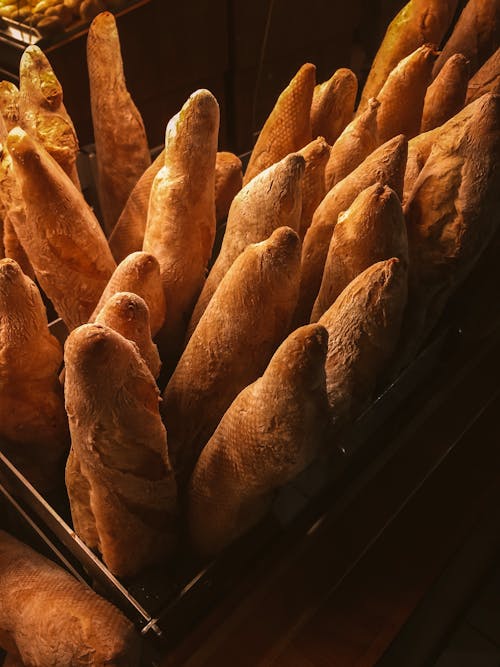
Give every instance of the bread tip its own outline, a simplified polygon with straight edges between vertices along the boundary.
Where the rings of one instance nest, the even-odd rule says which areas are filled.
[[[271,235],[268,240],[272,245],[279,246],[283,245],[292,248],[300,244],[300,240],[298,234],[294,230],[287,226],[283,226],[276,229]]]
[[[380,102],[377,98],[373,97],[368,100],[368,106],[370,109],[371,110],[375,110],[379,108],[381,103]]]
[[[24,275],[20,267],[16,261],[10,258],[4,258],[0,260],[0,277],[11,280],[19,276]]]
[[[101,367],[104,363],[109,362],[115,364],[117,360],[116,339],[118,335],[111,329],[101,324],[89,323],[80,326],[73,330],[66,341],[64,351],[65,360],[70,363],[77,364],[84,363],[87,369],[95,367]]]
[[[12,156],[18,158],[18,159],[31,152],[36,152],[34,143],[26,132],[20,127],[16,125],[8,134],[6,142],[7,148]]]

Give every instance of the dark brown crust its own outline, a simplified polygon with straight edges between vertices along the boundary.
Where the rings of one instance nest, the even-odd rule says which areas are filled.
[[[467,92],[466,105],[477,99],[486,93],[491,93],[500,94],[500,47],[495,52],[476,73],[470,80]]]

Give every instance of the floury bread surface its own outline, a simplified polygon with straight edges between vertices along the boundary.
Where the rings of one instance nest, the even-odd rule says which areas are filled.
[[[70,330],[88,321],[116,266],[101,228],[90,208],[79,191],[53,158],[25,132],[17,127],[8,134],[7,147],[13,160],[15,177],[20,183],[25,216],[22,221],[15,215],[11,216],[18,236],[34,269],[39,283]]]
[[[193,312],[188,329],[188,337],[192,334],[221,281],[236,259],[248,245],[266,240],[276,228],[287,226],[299,233],[302,207],[302,183],[305,166],[305,159],[297,154],[292,154],[259,174],[238,193],[231,206],[221,249],[204,285]]]
[[[324,137],[331,146],[351,121],[353,116],[358,86],[355,74],[350,69],[342,68],[337,70],[329,80],[315,86],[311,108],[311,126],[313,139],[320,136]]]
[[[49,332],[45,309],[38,289],[12,259],[0,260],[0,439],[4,442],[5,452],[33,485],[43,493],[62,486],[64,461],[69,445],[69,435],[62,391],[57,375],[62,362],[62,351],[58,342]]]
[[[294,331],[276,351],[262,377],[244,389],[231,404],[197,462],[188,490],[188,524],[191,541],[196,550],[204,554],[215,554],[258,521],[268,509],[276,489],[292,480],[314,459],[322,442],[328,413],[324,367],[327,349],[327,334],[323,326],[309,325]]]
[[[72,577],[69,573],[4,532],[0,530],[0,646],[4,648],[25,667],[101,667],[108,665],[115,667],[139,667],[139,640],[131,623],[112,605]]]
[[[258,174],[291,153],[298,151],[312,140],[311,121],[310,117],[313,92],[315,84],[316,69],[314,65],[308,63],[303,65],[287,87],[280,95],[273,110],[263,126],[252,152],[243,180],[243,185],[247,184]]]
[[[182,483],[187,481],[203,448],[213,433],[223,415],[233,400],[242,389],[262,374],[273,354],[288,332],[298,293],[300,261],[300,242],[297,234],[289,228],[281,227],[265,241],[249,246],[235,261],[221,282],[189,341],[163,395],[162,412],[169,434],[169,446],[176,472]]]
[[[177,542],[177,499],[176,486],[167,451],[167,436],[159,414],[159,392],[153,377],[135,345],[113,330],[99,324],[87,324],[73,331],[65,344],[65,398],[70,427],[72,447],[66,470],[66,480],[75,530],[90,548],[98,549],[110,570],[117,576],[131,576],[151,564],[164,563]]]
[[[89,76],[91,105],[97,161],[99,196],[105,227],[109,235],[117,221],[135,185],[151,162],[146,134],[142,118],[127,89],[124,74],[118,33],[114,16],[108,12],[102,12],[93,21],[89,30],[87,44],[87,57]]]

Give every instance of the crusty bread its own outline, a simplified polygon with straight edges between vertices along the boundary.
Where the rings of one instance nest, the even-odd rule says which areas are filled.
[[[340,214],[332,236],[325,265],[321,286],[312,311],[311,322],[316,322],[354,278],[375,263],[395,257],[401,261],[401,271],[408,266],[408,243],[406,226],[400,201],[395,192],[389,187],[376,183],[360,193],[347,211]]]
[[[4,256],[13,259],[20,267],[24,274],[33,279],[35,278],[34,272],[30,262],[24,249],[20,242],[9,214],[7,213],[3,221],[3,239]]]
[[[432,46],[423,45],[400,62],[389,75],[377,98],[380,103],[377,116],[377,122],[380,141],[384,142],[399,134],[404,134],[408,140],[417,135],[420,130],[426,92],[431,80],[432,69],[437,53]]]
[[[168,372],[172,371],[179,357],[192,311],[205,281],[206,271],[211,255],[216,230],[215,209],[215,168],[219,122],[219,108],[215,98],[208,90],[198,90],[190,96],[179,113],[169,121],[166,132],[165,164],[160,170],[154,180],[151,192],[143,249],[158,258],[165,297],[168,309],[168,316],[157,338],[162,360]]]
[[[252,152],[243,180],[243,185],[247,184],[258,174],[291,153],[298,151],[311,141],[312,137],[310,116],[316,69],[314,65],[308,63],[303,65],[287,87],[280,95],[273,110],[263,126]]]
[[[276,489],[290,481],[313,460],[321,444],[327,416],[327,405],[324,367],[327,349],[327,335],[323,326],[309,325],[294,331],[276,351],[262,377],[244,389],[231,404],[197,462],[188,490],[188,524],[191,541],[196,551],[206,555],[216,553],[257,522],[269,507]]]
[[[161,280],[159,263],[153,255],[142,251],[130,254],[117,267],[106,286],[94,311],[89,319],[90,322],[94,321],[100,311],[111,297],[118,292],[131,292],[143,298],[148,307],[152,338],[157,334],[164,322],[166,314],[166,306],[165,297]]]
[[[235,196],[242,189],[242,162],[234,153],[222,151],[217,153],[215,171],[215,195],[216,217],[217,223],[224,221],[228,215],[231,204]]]
[[[452,291],[468,275],[500,223],[500,166],[498,160],[500,148],[500,96],[484,95],[475,107],[475,113],[455,132],[441,133],[434,143],[432,151],[416,182],[405,207],[408,230],[410,258],[409,291],[408,307],[406,311],[400,355],[402,364],[410,361],[436,323]]]
[[[78,581],[63,569],[4,532],[0,530],[0,645],[29,667],[101,667],[108,664],[117,667],[139,667],[139,638],[130,622],[110,603],[99,596],[90,588]]]
[[[461,54],[453,54],[448,60],[434,81],[427,90],[422,117],[420,132],[426,132],[443,124],[460,111],[464,106],[469,78],[468,60]]]
[[[302,190],[301,185],[305,167],[305,159],[297,154],[291,154],[258,175],[239,192],[231,205],[226,228],[220,251],[204,285],[193,312],[188,328],[188,338],[192,334],[219,284],[233,263],[248,245],[266,240],[277,227],[286,226],[299,233],[302,201]]]
[[[126,87],[118,33],[114,16],[108,12],[103,12],[94,19],[88,32],[87,51],[92,117],[96,149],[99,197],[105,229],[109,235],[117,221],[133,188],[151,162],[145,129],[141,116]]]
[[[366,110],[349,123],[332,147],[325,171],[325,178],[326,190],[328,191],[347,176],[373,152],[380,144],[377,126],[377,115],[380,104],[376,99],[372,98],[368,103]]]
[[[9,131],[19,124],[19,89],[12,83],[8,81],[0,81],[0,113],[6,125],[7,131]]]
[[[142,249],[147,219],[147,215],[152,184],[158,172],[165,165],[165,154],[163,150],[142,175],[131,192],[116,224],[109,238],[110,248],[116,261],[120,262],[130,254]]]
[[[45,55],[37,45],[30,45],[24,52],[21,59],[20,68],[19,124],[35,138],[56,161],[71,179],[77,188],[81,188],[76,167],[76,162],[79,146],[76,132],[70,117],[65,108],[63,101],[63,92],[62,87]]]
[[[0,438],[3,442],[2,448],[25,476],[42,492],[52,490],[63,483],[63,464],[69,445],[69,436],[62,392],[58,379],[58,373],[62,360],[62,350],[57,340],[49,333],[46,313],[38,288],[21,270],[13,259],[2,259],[0,263],[0,378]]]
[[[189,341],[163,395],[162,414],[169,433],[169,445],[175,470],[181,483],[187,481],[201,451],[212,435],[224,413],[238,393],[262,374],[271,357],[288,332],[298,293],[300,261],[300,242],[297,234],[289,228],[280,227],[266,241],[248,246],[235,261],[221,282]]]
[[[354,420],[369,403],[377,386],[384,375],[389,361],[393,354],[399,337],[402,318],[407,296],[407,269],[396,257],[373,265],[354,278],[318,322],[328,330],[328,350],[325,368],[330,417],[333,427],[340,427]]]
[[[484,64],[469,81],[466,100],[466,104],[470,103],[487,93],[491,93],[500,94],[500,46],[489,59]]]
[[[82,195],[62,169],[40,145],[20,128],[15,128],[8,134],[7,147],[14,163],[14,173],[21,187],[25,213],[23,221],[16,214],[11,217],[17,233],[33,267],[39,283],[70,330],[79,325],[88,321],[116,266],[100,226]]]
[[[349,208],[356,197],[362,190],[377,182],[390,186],[401,199],[407,152],[407,140],[402,136],[398,136],[387,142],[372,153],[352,172],[329,191],[315,212],[312,222],[305,236],[302,250],[301,271],[301,281],[299,299],[294,319],[295,327],[309,321],[313,305],[319,290],[329,246],[338,215]]]
[[[399,62],[424,44],[429,43],[439,46],[451,23],[459,0],[410,0],[400,11],[389,25],[381,45],[373,61],[371,69],[362,93],[358,113],[364,111],[370,98],[378,96],[389,75]]]
[[[142,357],[148,366],[154,378],[158,378],[161,367],[161,363],[157,347],[151,339],[151,333],[149,311],[147,304],[139,295],[129,292],[117,292],[108,299],[96,317],[95,322],[113,329],[129,340],[135,343]]]
[[[500,3],[496,0],[469,0],[462,12],[449,39],[444,46],[441,53],[434,66],[433,75],[435,79],[447,60],[455,53],[460,53],[468,59],[471,75],[475,74],[478,70],[494,52],[498,47],[500,31]]]
[[[152,563],[163,563],[176,544],[176,486],[168,455],[166,433],[159,414],[159,392],[151,374],[135,345],[113,330],[99,324],[86,324],[72,332],[65,344],[65,397],[71,434],[72,454],[65,474],[75,531],[90,547],[98,549],[110,570],[118,576],[131,576]]]
[[[311,126],[313,139],[319,136],[323,136],[330,145],[334,143],[348,124],[352,120],[358,87],[357,78],[351,70],[345,68],[337,69],[329,80],[315,86],[313,96],[311,108]]]
[[[311,223],[314,212],[326,194],[325,177],[325,169],[330,153],[331,147],[323,137],[319,136],[298,152],[305,160],[305,168],[303,177],[301,182],[302,200],[302,208],[301,217],[299,225],[299,235],[302,240],[307,230]]]

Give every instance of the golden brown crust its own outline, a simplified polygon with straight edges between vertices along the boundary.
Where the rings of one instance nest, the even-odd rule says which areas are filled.
[[[401,199],[407,152],[407,141],[402,135],[387,142],[372,153],[350,174],[329,191],[315,212],[312,223],[305,236],[302,250],[301,269],[301,282],[299,299],[294,319],[295,327],[309,321],[313,304],[319,290],[329,246],[338,215],[349,208],[358,194],[371,185],[377,182],[390,186]]]
[[[69,435],[61,388],[58,379],[58,373],[62,360],[62,351],[58,342],[49,332],[45,308],[36,285],[23,273],[15,261],[11,259],[2,259],[0,263],[0,378],[0,437],[3,441],[2,448],[21,471],[42,493],[63,484],[63,461],[69,445]]]
[[[204,283],[215,235],[215,168],[219,122],[219,108],[215,98],[208,90],[199,90],[192,94],[179,113],[169,121],[166,133],[165,164],[155,178],[151,192],[143,249],[158,258],[168,312],[168,316],[158,336],[158,343],[162,360],[168,371],[172,371],[179,357],[191,314]]]
[[[345,67],[337,70],[329,80],[315,86],[313,96],[311,108],[311,126],[313,139],[319,136],[324,137],[329,144],[333,145],[353,117],[358,85],[357,79],[354,73]]]
[[[166,303],[161,279],[159,263],[153,255],[145,252],[134,252],[128,256],[118,265],[105,288],[97,305],[88,321],[93,322],[108,300],[117,292],[131,292],[141,297],[148,305],[152,338],[156,335],[165,321],[166,311]]]
[[[266,240],[276,228],[287,226],[299,233],[302,199],[301,182],[304,174],[305,160],[297,154],[291,154],[279,162],[271,166],[256,177],[237,194],[231,207],[221,248],[216,260],[205,282],[192,314],[188,329],[188,338],[192,334],[222,279],[238,256],[252,243],[256,243]]]
[[[330,155],[325,171],[325,178],[326,190],[328,191],[349,174],[380,145],[377,124],[377,115],[380,104],[377,99],[371,98],[368,103],[366,110],[358,116],[347,126],[333,146]]]
[[[385,372],[387,365],[393,354],[398,340],[407,296],[407,268],[394,258],[372,265],[355,278],[344,290],[318,322],[328,330],[328,352],[325,366],[326,380],[331,422],[335,426],[348,423],[355,419],[369,403],[377,386]]]
[[[129,621],[111,604],[93,592],[90,588],[79,582],[63,569],[0,530],[0,642],[11,654],[19,655],[25,665],[31,667],[83,667],[109,665],[117,667],[137,667],[139,663],[139,639]]]
[[[159,414],[159,393],[153,378],[135,345],[111,329],[97,324],[86,324],[72,332],[65,345],[65,396],[72,441],[72,460],[67,469],[66,478],[76,533],[92,547],[97,547],[110,570],[118,576],[131,576],[150,564],[163,562],[176,544],[176,486],[168,455],[166,433]],[[90,493],[81,487],[83,482],[89,485]]]
[[[19,89],[12,83],[8,81],[0,81],[0,113],[6,125],[7,131],[9,131],[19,124]]]
[[[364,111],[370,98],[377,97],[389,75],[398,63],[421,46],[427,43],[435,44],[439,46],[452,21],[459,0],[411,0],[401,10],[392,21],[387,30],[381,45],[375,57],[366,83],[362,95],[358,113]]]
[[[434,66],[433,75],[435,79],[447,60],[455,53],[460,53],[466,57],[469,62],[471,76],[475,73],[495,51],[498,47],[498,42],[500,31],[500,6],[497,0],[469,0],[461,14],[450,37],[444,46],[441,53]]]
[[[96,17],[90,26],[87,43],[87,56],[89,76],[91,105],[97,161],[99,198],[105,227],[109,235],[121,214],[129,196],[140,177],[151,163],[146,134],[141,116],[126,87],[118,33],[114,16],[108,12],[103,12]]]
[[[311,223],[314,212],[326,194],[325,179],[325,168],[330,155],[331,147],[323,137],[319,136],[297,153],[305,159],[305,168],[303,177],[301,182],[302,200],[302,210],[298,233],[301,239],[303,239],[307,230]]]
[[[70,330],[79,325],[88,321],[116,266],[100,226],[82,195],[59,166],[48,153],[19,127],[9,133],[7,146],[14,163],[14,172],[21,188],[25,211],[23,223],[15,216],[11,218],[19,238],[28,255],[40,285]]]
[[[3,240],[4,256],[12,259],[17,262],[24,274],[34,280],[35,276],[32,266],[24,249],[19,240],[9,214],[7,214],[3,221]]]
[[[216,157],[215,176],[215,195],[216,219],[218,223],[223,221],[227,217],[232,201],[242,187],[242,165],[241,161],[237,156],[230,152],[218,152]]]
[[[314,65],[308,63],[303,65],[287,87],[280,95],[271,113],[267,119],[260,133],[251,155],[243,180],[243,185],[247,184],[258,174],[291,153],[298,151],[311,141],[312,137],[310,116],[316,69]]]
[[[214,554],[247,530],[261,518],[269,507],[276,489],[290,481],[312,461],[321,445],[327,410],[327,404],[324,366],[327,349],[327,334],[323,326],[309,325],[294,331],[276,351],[262,377],[244,389],[231,404],[197,462],[189,487],[188,498],[188,522],[191,541],[197,551],[204,554]]]
[[[165,390],[162,411],[169,433],[169,445],[175,469],[182,483],[187,480],[201,451],[213,433],[222,416],[238,393],[262,374],[272,355],[287,333],[296,301],[299,281],[300,242],[297,234],[289,228],[281,227],[267,240],[247,247],[235,261],[223,279],[198,324]]]
[[[469,81],[466,100],[466,104],[469,104],[487,93],[491,93],[500,94],[500,47],[495,52],[484,64]]]
[[[446,63],[434,81],[429,87],[426,94],[420,132],[426,132],[443,124],[460,111],[464,106],[469,78],[469,68],[467,59],[461,54],[454,54]]]
[[[340,214],[332,236],[325,265],[321,286],[312,311],[311,322],[317,322],[352,280],[370,266],[378,262],[396,257],[400,260],[402,269],[408,265],[408,243],[406,226],[400,201],[395,192],[388,187],[378,183],[361,192],[347,211]]]
[[[424,45],[402,60],[390,74],[387,79],[377,98],[381,104],[377,116],[377,122],[380,141],[384,142],[399,134],[404,134],[408,140],[417,135],[420,130],[426,92],[431,79],[432,69],[437,53],[432,46]]]
[[[74,126],[63,104],[63,93],[61,85],[42,51],[35,45],[31,45],[24,51],[20,65],[20,82],[19,111],[20,125],[38,141],[56,161],[72,180],[76,187],[81,188],[76,168],[76,162],[79,146]]]

